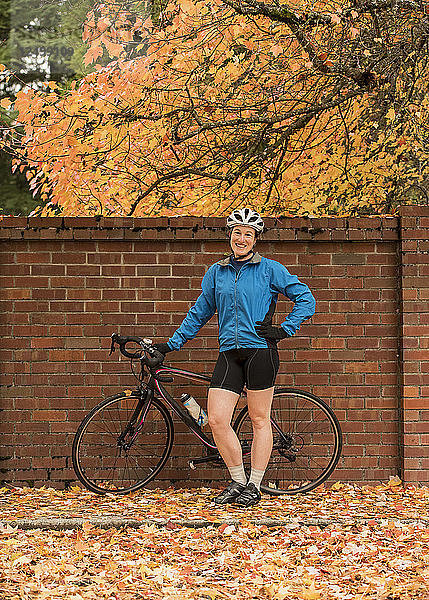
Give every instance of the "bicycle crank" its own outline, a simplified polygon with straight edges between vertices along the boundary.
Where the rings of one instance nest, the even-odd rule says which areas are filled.
[[[188,462],[189,466],[193,471],[197,468],[196,465],[203,464],[209,462],[222,462],[222,460],[221,456],[217,453],[215,454],[207,455],[207,456],[194,459]]]

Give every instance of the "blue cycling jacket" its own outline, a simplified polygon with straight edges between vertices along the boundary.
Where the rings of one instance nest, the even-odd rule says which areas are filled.
[[[219,324],[219,343],[221,352],[239,348],[266,348],[272,346],[267,340],[258,336],[255,330],[256,321],[271,322],[279,292],[294,302],[294,307],[281,326],[289,336],[294,335],[304,320],[311,317],[315,310],[315,300],[307,285],[301,282],[280,263],[255,253],[251,260],[242,266],[238,273],[230,263],[229,257],[216,263],[209,268],[202,281],[202,293],[188,312],[181,325],[167,342],[172,350],[179,350],[186,341],[193,339],[201,328],[217,311]]]

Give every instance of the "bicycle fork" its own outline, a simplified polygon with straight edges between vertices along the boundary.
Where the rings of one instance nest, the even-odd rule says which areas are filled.
[[[130,449],[142,428],[149,410],[153,396],[153,390],[149,390],[147,389],[142,399],[142,403],[139,401],[130,420],[124,430],[119,436],[117,440],[117,446],[125,451]],[[127,443],[125,441],[126,437],[131,434],[132,436]],[[134,425],[138,423],[136,427]]]

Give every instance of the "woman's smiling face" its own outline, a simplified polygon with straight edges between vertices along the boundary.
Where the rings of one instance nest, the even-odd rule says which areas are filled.
[[[256,234],[255,230],[251,227],[238,225],[233,228],[231,235],[230,242],[231,248],[236,259],[245,258],[252,250],[256,242]]]

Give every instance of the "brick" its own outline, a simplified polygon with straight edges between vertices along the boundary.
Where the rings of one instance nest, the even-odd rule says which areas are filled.
[[[120,264],[122,261],[122,254],[118,252],[119,253],[109,252],[104,253],[98,252],[93,254],[92,253],[88,253],[85,261],[85,255],[81,255],[84,260],[81,262],[86,262],[89,264],[94,264],[109,265]]]
[[[82,350],[72,349],[65,350],[49,350],[49,360],[54,361],[63,361],[68,362],[77,360],[80,361],[84,359],[84,354]]]
[[[163,276],[171,276],[171,265],[143,265],[141,266],[137,266],[137,276],[148,276],[152,277]]]
[[[56,338],[47,336],[45,337],[33,337],[31,340],[31,348],[60,348],[64,347],[64,339],[56,337]]]
[[[152,312],[154,309],[155,303],[151,302],[138,302],[121,302],[120,307],[121,305],[121,312],[138,313]],[[157,304],[163,304],[162,302]]]
[[[153,288],[154,286],[155,279],[150,277],[122,277],[120,280],[120,284],[121,288],[129,288],[136,289],[142,287]]]
[[[366,262],[366,256],[363,254],[357,254],[353,253],[351,254],[343,253],[339,253],[332,256],[332,265],[364,265]]]
[[[311,271],[312,276],[317,277],[346,277],[346,267],[342,266],[322,265],[324,266],[312,266]],[[309,272],[307,276],[310,276]]]
[[[96,217],[64,217],[64,227],[69,228],[94,228],[98,227],[98,221]]]
[[[51,279],[51,287],[74,288],[83,288],[85,284],[85,279],[82,277],[65,276],[63,277],[52,276]]]
[[[184,276],[185,277],[194,276],[203,277],[206,271],[204,267],[197,265],[172,265],[172,273],[173,277],[180,277]]]
[[[415,470],[407,470],[404,474],[403,480],[406,482],[419,484],[420,483],[429,482],[429,469],[423,470],[417,469]]]
[[[157,289],[150,288],[146,289],[137,289],[137,300],[170,300],[172,299],[177,300],[190,300],[195,299],[195,292],[191,290],[179,290]]]
[[[104,313],[102,319],[103,325],[113,325],[117,326],[122,325],[136,325],[137,321],[135,312],[128,314],[108,313]],[[87,324],[94,324],[95,319],[87,318]],[[99,321],[101,324],[101,317]],[[164,317],[164,323],[165,321],[165,315]]]
[[[345,340],[341,338],[326,338],[321,337],[312,339],[311,345],[315,348],[345,348]]]
[[[5,216],[0,222],[0,227],[3,228],[12,228],[19,229],[27,227],[27,217]]]
[[[66,272],[67,276],[78,276],[82,277],[87,276],[99,276],[101,273],[101,267],[98,265],[88,265],[67,265]]]
[[[344,267],[346,271],[346,276],[351,277],[364,277],[362,278],[374,277],[382,275],[388,277],[395,268],[390,266],[386,267],[381,267],[377,265],[373,265],[355,266],[349,265]],[[383,274],[383,270],[390,270],[387,272]]]
[[[120,287],[120,283],[119,278],[113,277],[105,278],[107,277],[85,277],[85,287],[90,288],[99,288],[103,289],[104,288],[115,289]]]
[[[429,422],[421,422],[415,421],[417,422],[405,422],[404,425],[404,432],[407,433],[429,433]]]
[[[404,391],[403,406],[405,410],[427,409],[429,405],[429,399],[427,396],[423,398],[419,398],[420,390],[418,387],[405,386]]]
[[[136,265],[103,265],[101,268],[101,274],[104,276],[112,276],[119,277],[123,276],[134,277],[136,274]]]
[[[16,254],[17,263],[33,264],[37,264],[44,263],[49,264],[51,261],[51,253],[45,252],[34,253],[28,252],[20,252]]]
[[[31,272],[32,276],[65,276],[65,265],[40,264],[36,264],[31,266]]]
[[[28,217],[28,226],[34,228],[62,228],[62,217]]]
[[[7,299],[16,300],[27,299],[31,297],[31,290],[27,289],[16,289],[0,288],[0,298],[2,299],[9,300]]]
[[[116,302],[112,301],[89,301],[85,303],[85,311],[89,313],[102,313],[110,311],[115,311],[120,312],[120,305],[121,305],[119,301]]]

